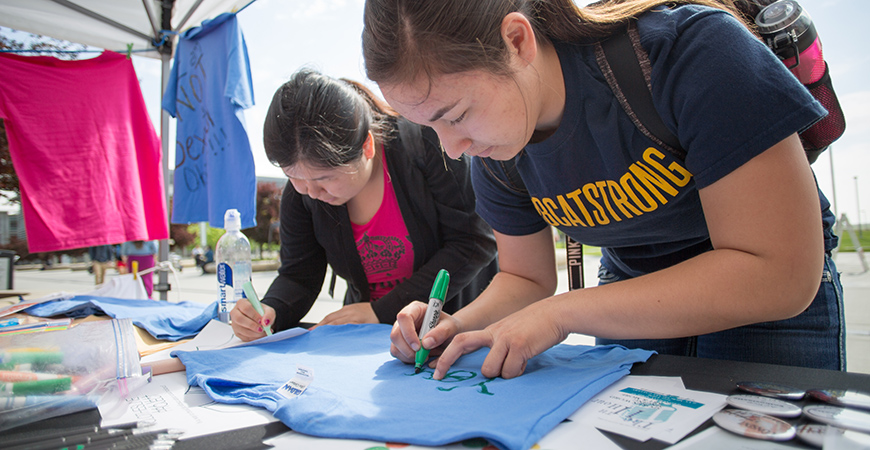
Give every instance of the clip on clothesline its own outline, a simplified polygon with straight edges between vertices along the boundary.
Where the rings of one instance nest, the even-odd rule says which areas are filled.
[[[155,266],[138,272],[138,261],[131,261],[131,271],[135,281],[140,276],[159,270],[168,271],[172,273],[178,288],[177,292],[178,302],[182,301],[181,300],[180,283],[177,272],[170,261],[159,261]]]

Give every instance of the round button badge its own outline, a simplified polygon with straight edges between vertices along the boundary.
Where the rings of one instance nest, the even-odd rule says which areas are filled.
[[[789,386],[773,383],[744,381],[737,384],[738,389],[751,393],[768,397],[778,398],[788,400],[802,400],[806,394],[805,390],[799,389]]]
[[[806,423],[797,426],[796,430],[798,438],[803,441],[818,448],[822,448],[824,444],[826,433],[835,432],[843,433],[842,429],[834,427],[830,427],[826,424],[810,423]]]
[[[722,428],[739,435],[757,439],[777,441],[783,441],[792,439],[796,433],[795,429],[792,425],[785,421],[772,416],[751,411],[736,409],[725,409],[714,414],[713,421]]]
[[[824,402],[836,405],[866,409],[870,409],[870,396],[869,394],[853,390],[816,389],[815,389],[807,391],[807,395]]]
[[[733,407],[757,412],[774,416],[791,418],[800,416],[802,411],[800,407],[794,404],[779,399],[755,395],[731,395],[726,398],[726,402]]]
[[[846,408],[838,406],[826,405],[808,405],[803,408],[803,414],[807,417],[816,421],[843,428],[859,431],[870,432],[870,413]]]

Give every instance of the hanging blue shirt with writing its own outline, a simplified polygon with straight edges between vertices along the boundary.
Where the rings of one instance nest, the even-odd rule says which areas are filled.
[[[304,334],[275,341],[268,338],[239,347],[212,351],[174,352],[185,365],[189,384],[201,386],[216,402],[245,403],[266,408],[296,432],[323,437],[377,440],[422,445],[443,445],[473,438],[485,438],[500,449],[526,450],[596,394],[628,373],[633,363],[646,361],[653,352],[642,350],[629,350],[620,346],[584,346],[560,344],[529,360],[524,375],[512,379],[486,378],[480,374],[480,367],[489,350],[483,349],[461,357],[441,381],[435,380],[428,366],[417,375],[413,366],[397,361],[389,352],[391,326],[382,324],[322,326]],[[299,378],[297,372],[300,368],[309,375],[307,381],[284,391],[299,395],[285,397],[277,391],[288,381]]]
[[[252,80],[247,50],[241,28],[234,14],[224,13],[181,34],[169,80],[162,102],[162,107],[177,120],[172,223],[209,222],[212,227],[223,228],[225,210],[233,208],[240,211],[242,229],[256,226],[256,177],[252,152],[246,129],[243,110],[254,105]]]

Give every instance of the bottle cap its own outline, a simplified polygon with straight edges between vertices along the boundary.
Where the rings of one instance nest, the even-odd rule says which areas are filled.
[[[779,0],[761,9],[755,19],[759,33],[770,48],[784,59],[794,56],[793,44],[797,43],[800,52],[807,48],[818,36],[811,18],[796,0]]]
[[[718,412],[713,416],[713,421],[722,428],[739,435],[757,439],[768,440],[783,441],[792,439],[795,435],[795,429],[790,423],[772,416],[755,412],[737,409],[726,409]]]
[[[753,411],[778,417],[797,417],[801,415],[801,408],[795,404],[774,398],[755,395],[731,395],[726,398],[726,402],[733,407]]]
[[[800,389],[789,386],[774,383],[743,381],[736,384],[739,389],[748,392],[769,397],[791,400],[798,400],[803,399],[805,395],[805,391]]]
[[[226,231],[235,231],[241,229],[241,219],[239,211],[236,209],[229,209],[225,212],[224,221],[224,227]]]

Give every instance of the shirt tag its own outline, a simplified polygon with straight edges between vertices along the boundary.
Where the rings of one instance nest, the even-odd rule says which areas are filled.
[[[284,397],[290,399],[296,398],[302,394],[312,382],[314,377],[313,369],[303,366],[297,366],[296,375],[279,388],[277,390],[278,393]]]

